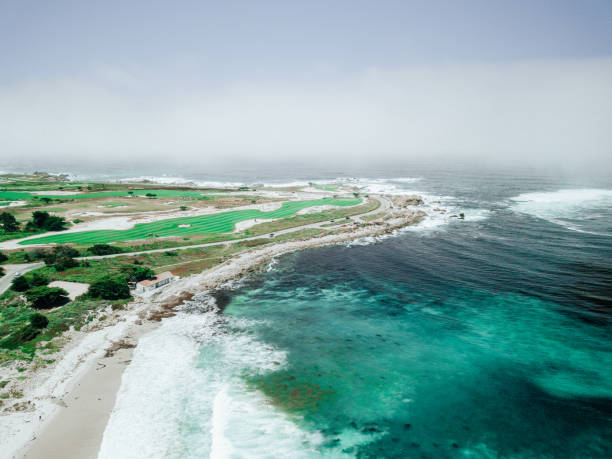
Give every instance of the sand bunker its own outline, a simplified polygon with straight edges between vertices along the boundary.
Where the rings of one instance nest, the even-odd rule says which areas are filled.
[[[71,301],[77,297],[87,292],[90,284],[73,282],[63,281],[54,281],[48,284],[49,287],[57,287],[66,290]]]

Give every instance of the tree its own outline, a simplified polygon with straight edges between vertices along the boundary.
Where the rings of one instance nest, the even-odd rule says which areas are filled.
[[[8,260],[8,257],[4,254],[0,252],[0,263],[4,262]]]
[[[36,309],[47,309],[62,305],[69,301],[68,294],[63,288],[40,286],[32,288],[26,292],[26,298],[31,302],[31,306]]]
[[[90,286],[88,292],[89,296],[96,298],[109,299],[109,300],[129,298],[130,294],[129,288],[125,278],[121,276],[110,277],[112,276],[106,276],[94,282]]]
[[[122,265],[122,272],[128,276],[128,280],[135,282],[139,282],[141,280],[153,278],[155,274],[153,270],[149,268],[144,266],[132,265]]]
[[[11,286],[12,290],[16,291],[21,292],[28,290],[30,288],[30,284],[28,280],[25,276],[16,276],[12,281]]]
[[[87,250],[94,255],[106,255],[120,253],[124,251],[121,248],[106,244],[95,244]]]
[[[64,218],[59,216],[51,215],[47,212],[41,211],[35,211],[32,215],[32,220],[26,224],[26,229],[33,231],[39,230],[56,231],[60,231],[65,229],[66,222]]]
[[[30,281],[30,285],[33,286],[40,286],[47,285],[49,282],[49,278],[43,274],[41,273],[34,272],[31,276]]]
[[[65,219],[62,217],[51,215],[45,220],[44,224],[43,229],[50,231],[61,231],[66,229],[65,227],[66,223]]]
[[[49,322],[48,318],[44,315],[39,313],[33,313],[30,317],[30,323],[34,328],[38,329],[42,329],[46,328]]]
[[[45,251],[42,257],[44,260],[46,265],[54,267],[58,271],[63,271],[69,268],[78,266],[78,262],[73,258],[80,255],[79,251],[69,246],[61,245],[59,246],[55,246],[49,251]]]
[[[45,220],[51,215],[47,212],[41,211],[36,211],[32,213],[32,218],[31,222],[33,226],[40,229],[43,228]]]
[[[10,233],[19,231],[19,225],[15,217],[11,213],[7,212],[2,212],[0,215],[0,225],[5,232]]]
[[[4,268],[0,267],[0,277],[3,277],[5,274]]]

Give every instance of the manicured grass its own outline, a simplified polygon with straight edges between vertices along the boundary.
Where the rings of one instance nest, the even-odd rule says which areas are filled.
[[[315,200],[285,202],[279,209],[268,212],[264,212],[257,209],[252,209],[224,212],[215,214],[192,217],[185,217],[163,220],[155,222],[138,224],[133,228],[126,230],[103,230],[69,233],[62,233],[24,241],[20,245],[51,243],[71,243],[84,244],[145,239],[153,237],[164,237],[179,236],[200,233],[226,233],[233,230],[235,224],[243,220],[258,219],[275,219],[288,217],[305,208],[324,205],[347,206],[353,206],[361,203],[361,199],[357,198],[343,199],[324,198]],[[177,225],[191,225],[181,228]]]
[[[338,186],[332,185],[313,185],[314,188],[324,191],[336,191],[338,190]]]
[[[28,192],[16,191],[0,191],[0,200],[5,200],[9,201],[22,200],[32,199],[34,195]]]
[[[128,191],[132,191],[134,196],[145,196],[148,194],[154,194],[158,197],[190,197],[201,198],[206,191],[154,189],[155,190],[126,190],[122,191],[107,191],[82,193],[71,195],[39,195],[30,193],[26,191],[0,191],[0,200],[25,200],[45,197],[55,199],[69,200],[74,199],[102,198],[109,197],[129,196]]]

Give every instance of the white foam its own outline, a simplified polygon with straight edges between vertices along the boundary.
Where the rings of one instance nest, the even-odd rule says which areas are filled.
[[[219,181],[193,180],[182,177],[170,176],[138,176],[136,177],[124,178],[117,181],[121,183],[135,183],[146,182],[167,185],[186,185],[204,188],[235,188],[246,185],[242,182]]]
[[[588,219],[597,219],[602,217],[605,213],[609,213],[612,208],[612,190],[604,189],[564,189],[553,192],[545,192],[525,193],[510,199],[515,203],[511,206],[515,211],[537,217],[562,226],[572,231],[589,232],[582,227],[581,222],[584,223]],[[598,212],[597,209],[604,209],[604,213]]]
[[[285,353],[252,338],[250,331],[256,322],[219,315],[203,301],[188,304],[185,310],[198,310],[198,314],[179,313],[174,317],[164,320],[161,327],[141,339],[136,349],[131,363],[124,373],[116,404],[105,431],[99,457],[104,458],[207,457],[312,457],[321,439],[320,434],[303,431],[292,418],[274,408],[261,392],[247,386],[242,376],[246,374],[260,374],[283,368],[286,364]]]

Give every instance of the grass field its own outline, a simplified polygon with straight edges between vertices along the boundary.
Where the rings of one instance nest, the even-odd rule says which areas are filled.
[[[141,223],[128,230],[101,230],[70,233],[60,233],[20,242],[21,245],[55,243],[69,243],[86,244],[145,239],[155,237],[166,237],[188,235],[198,233],[207,233],[211,234],[232,232],[235,224],[241,221],[253,219],[275,219],[288,217],[305,208],[324,205],[347,206],[353,206],[361,203],[361,199],[357,198],[343,199],[324,198],[319,200],[296,201],[286,202],[277,210],[266,212],[256,209],[250,209],[235,211],[231,211],[201,216],[173,218],[150,223]],[[190,225],[187,227],[179,227],[179,225]]]
[[[316,184],[312,186],[316,189],[324,191],[337,191],[339,187],[335,185],[316,185]]]
[[[188,197],[197,198],[202,197],[205,191],[155,189],[153,190],[136,190],[114,191],[91,192],[68,195],[39,195],[24,191],[0,191],[0,200],[5,200],[9,201],[16,200],[25,200],[44,197],[54,199],[70,200],[75,199],[101,198],[112,197],[129,196],[128,191],[132,192],[133,196],[144,196],[148,194],[154,194],[158,197]]]

